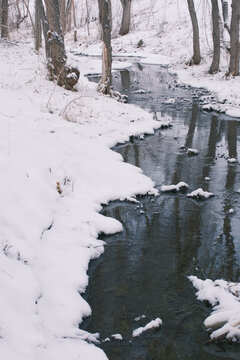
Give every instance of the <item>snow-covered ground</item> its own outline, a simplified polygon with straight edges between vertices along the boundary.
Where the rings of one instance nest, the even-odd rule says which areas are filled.
[[[136,107],[120,103],[96,93],[96,85],[90,83],[82,75],[76,92],[70,92],[56,86],[47,80],[43,54],[35,55],[32,45],[13,45],[1,43],[0,76],[1,103],[0,108],[1,133],[0,140],[1,187],[0,226],[1,261],[0,272],[1,293],[0,332],[1,339],[0,350],[1,359],[37,360],[68,359],[70,354],[71,359],[106,359],[105,355],[100,349],[82,340],[94,341],[98,336],[92,336],[77,327],[84,317],[91,314],[91,308],[79,294],[85,291],[88,282],[87,269],[90,260],[98,256],[103,252],[104,244],[97,239],[99,232],[112,233],[122,230],[122,225],[117,221],[99,214],[101,205],[115,199],[125,199],[134,200],[135,194],[157,193],[151,180],[142,174],[142,170],[123,162],[120,155],[109,149],[117,143],[127,141],[130,135],[139,135],[146,132],[151,134],[161,124],[153,120],[151,115]],[[80,68],[82,72],[90,72],[92,67],[97,71],[100,64],[99,60],[86,63],[83,58]]]

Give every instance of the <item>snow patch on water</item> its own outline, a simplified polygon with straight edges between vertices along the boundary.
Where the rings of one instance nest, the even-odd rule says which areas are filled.
[[[135,337],[139,336],[144,332],[148,330],[153,329],[159,328],[162,324],[162,320],[160,318],[156,318],[156,319],[151,321],[144,326],[145,327],[140,327],[134,330],[132,334],[133,337]]]

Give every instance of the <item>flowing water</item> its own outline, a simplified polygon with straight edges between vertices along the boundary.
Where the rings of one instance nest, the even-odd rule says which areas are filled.
[[[156,66],[144,66],[136,64],[130,69],[114,73],[114,87],[129,96],[128,102],[133,103],[145,108],[166,119],[171,119],[173,127],[159,131],[153,136],[146,136],[144,140],[135,139],[114,149],[123,156],[124,160],[141,168],[143,172],[154,180],[160,190],[161,184],[175,184],[182,180],[188,183],[191,191],[200,187],[214,193],[215,197],[200,202],[187,198],[186,194],[172,194],[160,193],[159,197],[146,196],[139,198],[139,204],[124,202],[114,202],[103,209],[102,213],[120,220],[124,228],[123,232],[115,235],[101,237],[106,241],[105,252],[100,258],[92,262],[89,270],[90,282],[85,296],[92,309],[92,316],[86,319],[80,326],[91,332],[99,332],[102,339],[119,332],[123,337],[123,341],[113,340],[99,344],[106,353],[110,360],[195,360],[240,359],[240,345],[229,343],[225,340],[210,344],[208,334],[202,323],[212,309],[205,304],[197,300],[193,287],[186,275],[194,274],[203,279],[207,278],[240,281],[240,195],[237,191],[240,187],[240,165],[229,163],[226,158],[237,158],[239,152],[240,122],[215,113],[204,113],[199,106],[198,95],[204,91],[177,86],[175,76],[169,75],[167,69]],[[163,320],[163,326],[157,331],[149,331],[136,338],[132,338],[132,331],[158,317]],[[188,157],[183,146],[196,149],[200,151],[198,156]],[[138,322],[133,319],[143,314],[147,317]],[[230,209],[235,210],[231,215]]]

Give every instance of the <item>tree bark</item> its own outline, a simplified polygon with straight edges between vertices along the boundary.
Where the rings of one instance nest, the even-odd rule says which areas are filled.
[[[189,64],[190,65],[194,64],[196,65],[200,64],[201,58],[200,49],[199,34],[199,30],[197,18],[195,9],[194,2],[193,0],[187,0],[188,4],[188,7],[191,19],[193,31],[193,55],[192,59]]]
[[[41,18],[41,13],[40,4],[39,0],[35,0],[35,50],[38,51],[39,51],[39,49],[42,45],[42,35]]]
[[[214,46],[213,52],[213,56],[212,63],[210,68],[209,73],[212,74],[218,71],[219,71],[220,57],[220,37],[219,18],[219,13],[218,0],[211,0],[212,4],[212,16],[213,34],[212,32],[213,40],[213,48]]]
[[[7,38],[8,36],[8,0],[2,0],[1,13],[1,38]]]
[[[119,34],[123,36],[124,35],[128,34],[130,29],[131,11],[131,0],[121,0],[121,2],[123,9],[121,25],[120,29]]]
[[[46,10],[49,28],[47,35],[48,50],[47,52],[48,56],[47,61],[47,68],[48,66],[50,80],[58,79],[58,83],[61,84],[62,82],[62,78],[64,71],[66,63],[66,56],[64,43],[64,39],[60,23],[60,18],[59,5],[58,1],[45,0]]]
[[[111,0],[98,0],[99,10],[99,17],[100,23],[102,30],[102,74],[101,79],[98,86],[99,91],[105,94],[110,94],[110,90],[112,78],[111,71],[112,73],[112,59],[111,36],[110,12],[111,7],[110,4]]]
[[[238,0],[232,0],[232,13],[230,29],[230,59],[229,70],[228,75],[237,76],[239,76],[239,27],[240,7],[240,1]]]

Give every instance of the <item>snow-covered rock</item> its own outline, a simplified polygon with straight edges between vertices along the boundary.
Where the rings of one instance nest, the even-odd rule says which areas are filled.
[[[199,151],[197,149],[189,148],[188,148],[186,152],[187,155],[190,156],[195,156],[199,154]]]
[[[187,194],[187,197],[190,197],[198,200],[207,199],[210,197],[214,196],[214,194],[210,192],[205,191],[201,188],[200,188],[196,189],[197,190],[190,192],[192,193]]]

